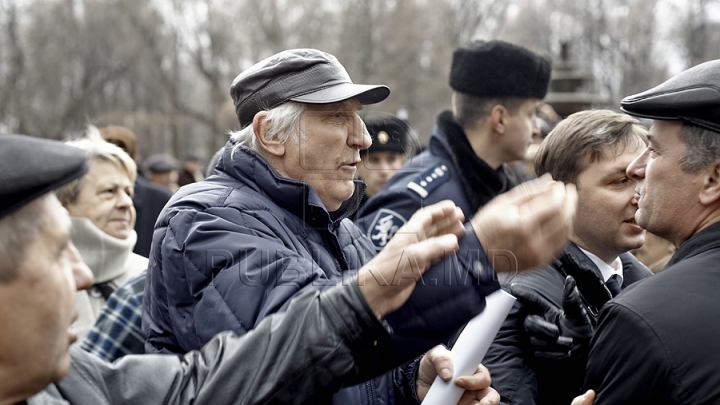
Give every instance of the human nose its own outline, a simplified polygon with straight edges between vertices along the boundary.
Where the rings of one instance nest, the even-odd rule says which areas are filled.
[[[133,206],[133,204],[132,197],[126,192],[122,190],[119,192],[119,196],[117,200],[117,206],[125,208]]]
[[[93,285],[94,281],[94,277],[90,269],[84,262],[79,252],[72,242],[70,242],[70,257],[73,275],[77,291],[85,290]]]
[[[647,147],[643,152],[632,161],[626,170],[627,176],[635,180],[645,179],[645,172],[647,164],[647,160],[649,152],[649,150]]]
[[[364,150],[370,147],[372,140],[370,136],[362,119],[356,114],[352,127],[351,134],[349,138],[349,146],[360,150]]]

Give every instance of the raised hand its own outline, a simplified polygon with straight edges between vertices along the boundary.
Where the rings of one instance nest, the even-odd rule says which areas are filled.
[[[553,181],[549,174],[537,179],[523,183],[492,200],[472,218],[471,223],[496,272],[511,272],[529,269],[550,263],[566,245],[571,231],[577,206],[577,193],[574,185]]]

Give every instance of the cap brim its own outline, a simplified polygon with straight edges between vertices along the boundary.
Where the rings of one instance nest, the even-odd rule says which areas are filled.
[[[313,92],[291,98],[290,101],[313,104],[324,104],[338,102],[357,97],[361,104],[373,104],[381,102],[389,96],[390,90],[387,86],[381,85],[367,85],[348,83],[343,83]]]

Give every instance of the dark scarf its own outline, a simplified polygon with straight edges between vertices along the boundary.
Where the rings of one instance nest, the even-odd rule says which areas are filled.
[[[515,186],[518,182],[509,179],[505,163],[495,170],[475,154],[462,128],[449,111],[444,111],[437,117],[437,126],[445,137],[450,148],[453,162],[458,171],[466,195],[470,202],[473,212],[478,210],[493,198]]]

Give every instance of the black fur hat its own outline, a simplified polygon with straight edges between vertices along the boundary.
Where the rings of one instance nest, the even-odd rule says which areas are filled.
[[[476,96],[493,97],[531,97],[542,99],[546,95],[550,78],[551,66],[548,60],[520,46],[498,40],[486,41],[479,40],[455,50],[450,75],[450,86],[456,91]]]

